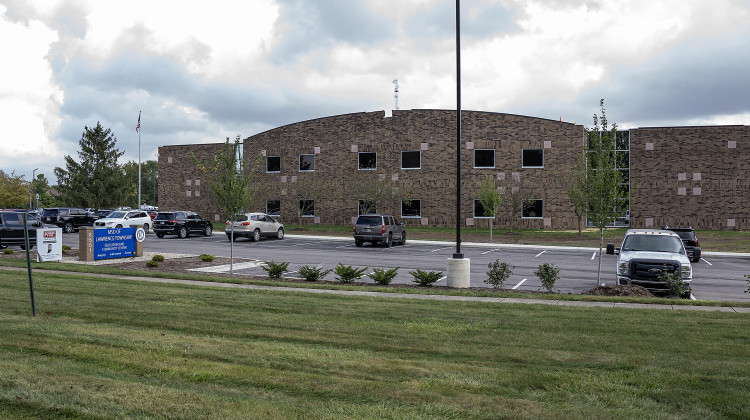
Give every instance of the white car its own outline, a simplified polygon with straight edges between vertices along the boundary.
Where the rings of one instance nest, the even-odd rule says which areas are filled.
[[[150,216],[145,211],[135,210],[131,210],[129,211],[114,211],[105,218],[96,220],[94,224],[94,228],[116,228],[133,227],[142,225],[146,233],[148,233],[152,222]]]
[[[235,241],[238,237],[244,237],[249,238],[253,241],[259,241],[261,237],[273,237],[277,239],[283,239],[284,235],[284,226],[269,215],[264,213],[244,213],[236,216],[234,223],[227,221],[225,229],[228,239],[232,239],[232,232],[234,232],[234,237]]]

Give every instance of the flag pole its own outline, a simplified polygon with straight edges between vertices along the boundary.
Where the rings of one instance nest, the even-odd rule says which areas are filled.
[[[138,147],[138,198],[137,209],[140,210],[141,208],[141,140],[140,119],[141,113],[139,110],[139,115],[137,129],[138,134],[139,138]]]

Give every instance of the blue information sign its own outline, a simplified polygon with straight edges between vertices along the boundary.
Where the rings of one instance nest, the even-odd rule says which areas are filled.
[[[94,229],[94,260],[117,258],[131,257],[136,255],[135,234],[135,228],[116,228],[112,229]]]

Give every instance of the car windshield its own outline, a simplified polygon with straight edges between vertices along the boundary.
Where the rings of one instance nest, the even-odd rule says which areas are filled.
[[[173,213],[158,213],[155,219],[156,220],[171,220],[173,217]]]
[[[623,251],[651,251],[658,252],[683,253],[683,247],[682,243],[677,237],[673,236],[641,235],[630,235],[626,237],[622,248]]]
[[[690,231],[675,231],[680,237],[681,239],[685,240],[689,240],[694,239],[694,232]]]
[[[121,211],[116,211],[109,214],[108,218],[124,218],[127,214],[127,212]]]
[[[356,224],[359,225],[374,226],[383,224],[382,223],[382,218],[379,216],[361,216],[357,219]]]
[[[249,220],[246,214],[237,214],[236,216],[235,214],[235,219],[233,219],[237,222],[241,222]]]
[[[59,214],[59,210],[57,209],[45,209],[43,213],[43,215],[44,217],[55,216]]]

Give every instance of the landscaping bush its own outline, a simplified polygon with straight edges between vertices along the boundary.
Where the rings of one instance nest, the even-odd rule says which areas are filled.
[[[71,247],[67,245],[63,245],[62,248],[63,254],[67,254],[67,252],[71,250]]]
[[[162,255],[157,254],[152,257],[152,261],[157,263],[162,262],[164,261],[165,257]],[[158,264],[157,265],[158,267]]]
[[[367,274],[375,283],[381,285],[385,285],[390,284],[393,279],[397,274],[399,267],[394,268],[386,271],[385,269],[379,268],[374,268],[372,273]]]
[[[484,282],[493,285],[494,288],[497,289],[503,286],[510,276],[514,267],[505,262],[500,263],[498,258],[496,260],[488,265],[489,271],[486,273],[488,277]]]
[[[534,273],[540,280],[542,284],[547,290],[549,292],[553,292],[553,288],[556,281],[559,280],[559,268],[555,267],[554,264],[545,263],[538,266],[538,269]]]
[[[299,271],[300,275],[307,281],[313,282],[322,279],[326,275],[332,271],[331,269],[325,270],[319,267],[302,266]]]
[[[211,262],[214,260],[214,256],[207,254],[201,254],[200,257],[202,261],[207,262]]]
[[[283,273],[286,272],[289,264],[288,262],[283,262],[277,263],[273,261],[267,261],[263,263],[266,265],[261,265],[261,268],[266,271],[271,278],[280,278]]]
[[[682,297],[689,296],[690,288],[688,285],[683,282],[680,276],[679,270],[676,270],[671,273],[665,272],[658,276],[659,280],[666,282],[667,288],[667,294],[669,297],[678,298]]]
[[[150,268],[155,268],[159,266],[159,262],[157,261],[151,260],[153,261],[148,261],[146,262],[146,266]]]
[[[367,267],[360,269],[353,268],[351,265],[346,266],[340,263],[335,267],[335,273],[338,277],[336,278],[343,283],[353,283],[357,279],[361,278],[364,274],[364,272],[369,268]]]
[[[9,255],[14,253],[15,251],[12,249],[8,248],[4,250],[3,249],[3,253]]]
[[[421,286],[430,286],[441,278],[443,273],[441,272],[430,271],[428,272],[418,269],[415,271],[408,272],[414,277],[413,281]]]

